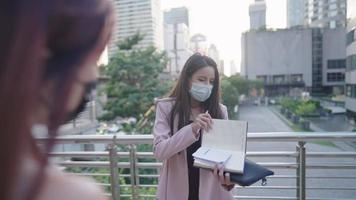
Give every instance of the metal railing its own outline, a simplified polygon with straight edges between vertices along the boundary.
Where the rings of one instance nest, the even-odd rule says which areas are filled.
[[[288,184],[261,186],[257,184],[249,187],[245,187],[235,186],[235,192],[239,191],[234,197],[238,199],[296,199],[300,200],[311,199],[315,200],[320,199],[334,199],[332,198],[307,197],[307,192],[312,191],[350,191],[356,193],[356,185],[346,186],[341,185],[338,187],[323,185],[319,186],[307,187],[307,180],[340,180],[344,181],[351,180],[356,182],[356,151],[337,151],[309,152],[305,145],[314,142],[356,141],[356,133],[348,132],[324,132],[320,133],[314,132],[300,132],[296,133],[284,132],[276,133],[248,133],[248,143],[263,143],[270,142],[279,144],[287,142],[291,142],[296,144],[296,151],[247,151],[247,157],[262,165],[275,170],[275,175],[268,178],[272,183],[275,180],[292,180],[293,184]],[[149,198],[154,199],[155,195],[149,188],[154,190],[157,186],[158,169],[162,164],[154,159],[152,150],[142,152],[137,150],[137,146],[145,144],[152,144],[153,139],[153,135],[74,135],[72,136],[60,136],[56,138],[57,144],[103,144],[107,147],[101,151],[100,150],[88,152],[84,151],[54,152],[49,155],[55,159],[58,164],[69,169],[75,168],[88,169],[99,168],[106,169],[106,172],[88,171],[82,170],[80,175],[96,177],[105,177],[109,181],[97,183],[106,188],[109,196],[115,200],[127,198],[132,199]],[[247,195],[239,194],[249,190],[260,191],[276,190],[281,191],[292,191],[293,195],[284,195],[292,192],[282,192],[270,196],[262,195]],[[309,159],[314,159],[341,158],[349,159],[348,162],[309,162]],[[330,175],[318,175],[318,173],[307,175],[308,172],[314,170],[331,170]],[[352,170],[344,175],[332,175],[339,170]],[[282,159],[286,158],[286,161],[277,161],[271,162],[270,160],[275,158]],[[293,172],[285,175],[281,172],[289,169]],[[154,184],[145,184],[145,180],[154,180]],[[44,142],[47,138],[38,138],[39,143]],[[152,171],[148,174],[142,173],[143,169]],[[259,159],[269,159],[269,161],[259,161]]]

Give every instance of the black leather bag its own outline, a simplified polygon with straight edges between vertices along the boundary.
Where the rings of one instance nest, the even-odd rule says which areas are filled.
[[[249,160],[245,159],[244,169],[244,173],[242,174],[234,173],[230,173],[230,178],[231,182],[235,183],[241,186],[249,186],[257,182],[257,181],[262,180],[262,185],[266,185],[266,177],[269,176],[274,175],[274,172],[265,167],[262,166]]]

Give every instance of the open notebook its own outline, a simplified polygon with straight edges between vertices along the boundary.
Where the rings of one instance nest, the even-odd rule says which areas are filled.
[[[216,163],[221,163],[225,165],[225,171],[229,172],[238,173],[243,173],[246,152],[247,130],[247,122],[244,121],[228,120],[213,119],[212,129],[208,132],[202,134],[202,146],[193,154],[194,160],[194,166],[204,168],[208,168],[213,169]]]

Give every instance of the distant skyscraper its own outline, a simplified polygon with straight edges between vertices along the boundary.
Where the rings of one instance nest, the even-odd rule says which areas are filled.
[[[166,53],[169,60],[166,71],[167,72],[174,77],[172,78],[178,77],[178,76],[186,61],[192,54],[192,52],[189,47],[190,45],[190,39],[189,30],[185,23],[178,24],[165,24],[164,29],[164,49]]]
[[[173,79],[177,78],[181,71],[186,61],[192,54],[192,52],[189,47],[190,47],[189,19],[188,9],[184,7],[177,8],[172,8],[171,10],[164,12],[164,49],[166,53],[169,60],[166,71],[170,74]]]
[[[192,48],[193,52],[197,52],[201,53],[205,55],[207,54],[207,41],[206,36],[205,36],[201,34],[196,34],[192,36],[190,41],[191,43],[191,50]]]
[[[177,24],[184,23],[188,28],[189,26],[189,12],[187,8],[185,7],[180,7],[178,8],[172,8],[171,10],[164,12],[164,23],[167,24]]]
[[[220,59],[219,52],[216,46],[217,45],[211,44],[208,50],[208,56],[210,57],[216,62],[220,75],[223,75],[224,71],[223,66],[223,64]]]
[[[305,24],[311,26],[309,27],[330,28],[345,27],[346,21],[346,0],[305,0]]]
[[[224,60],[220,60],[220,65],[219,63],[220,67],[219,71],[220,69],[219,73],[221,77],[223,74],[224,76],[225,72]]]
[[[208,56],[212,58],[218,65],[219,63],[219,59],[220,61],[219,56],[219,52],[216,46],[217,45],[211,44],[208,50]]]
[[[231,75],[236,75],[237,73],[237,69],[234,61],[231,61],[230,64],[230,69]]]
[[[306,0],[287,0],[287,27],[301,26],[304,25],[305,9],[305,4]]]
[[[346,63],[346,75],[345,79],[346,83],[346,95],[345,106],[347,110],[347,115],[350,120],[356,124],[356,0],[348,0],[347,5],[347,15],[346,40],[346,52],[347,56]]]
[[[112,37],[112,39],[109,44],[109,50],[108,48],[109,58],[117,49],[117,42],[121,41],[129,37],[134,35],[138,32],[144,35],[144,39],[135,47],[142,48],[150,46],[154,46],[160,50],[164,49],[163,48],[163,31],[162,12],[160,8],[160,0],[113,0],[114,4],[114,8],[116,12],[116,21]]]
[[[255,30],[263,28],[267,27],[266,26],[266,4],[264,0],[255,0],[255,2],[249,6],[250,24],[250,28],[251,30],[255,29]]]

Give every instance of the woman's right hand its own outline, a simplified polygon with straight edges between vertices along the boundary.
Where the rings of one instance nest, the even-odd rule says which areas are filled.
[[[199,130],[203,130],[207,131],[211,129],[212,121],[212,119],[209,113],[202,113],[197,116],[192,124],[192,129],[194,133],[198,134],[199,132]]]

